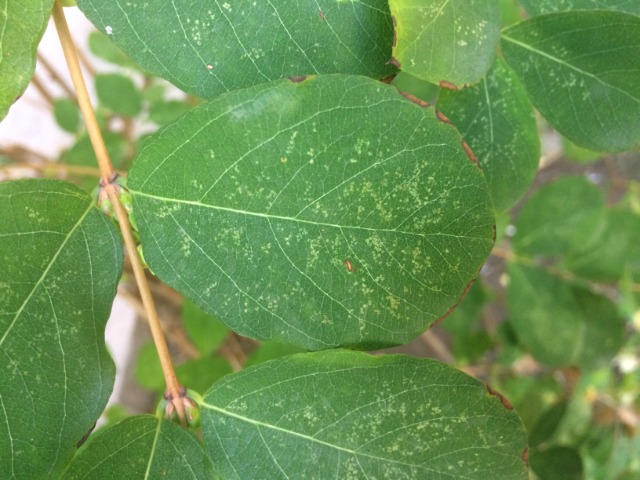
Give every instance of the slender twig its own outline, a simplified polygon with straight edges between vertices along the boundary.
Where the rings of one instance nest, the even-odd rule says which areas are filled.
[[[47,71],[51,79],[55,81],[65,92],[69,97],[75,99],[75,95],[73,90],[67,83],[58,73],[48,60],[43,55],[38,52],[37,57],[38,61]]]
[[[173,406],[182,424],[186,426],[184,403],[181,401],[186,392],[177,379],[150,290],[138,252],[127,213],[120,202],[119,187],[114,181],[117,177],[107,152],[89,97],[80,67],[76,50],[66,22],[60,0],[55,0],[52,14],[78,98],[78,102],[99,164],[101,175],[101,183],[115,209],[117,219],[120,225],[127,253],[132,264],[134,274],[147,315],[152,335],[159,357],[165,379],[166,389],[165,397]]]
[[[32,85],[36,88],[42,97],[46,100],[49,105],[53,105],[54,101],[53,96],[47,90],[44,85],[39,79],[37,75],[34,75],[31,81]]]
[[[114,176],[115,172],[111,162],[94,113],[78,59],[77,52],[67,25],[61,5],[59,0],[56,0],[52,14],[75,89],[81,112],[93,147],[96,155],[101,173],[101,178],[103,178],[107,184],[111,182]]]

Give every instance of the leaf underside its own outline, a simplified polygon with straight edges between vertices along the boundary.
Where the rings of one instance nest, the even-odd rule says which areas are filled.
[[[313,350],[342,345],[368,347],[403,343],[414,337],[455,305],[487,257],[493,243],[493,215],[485,181],[479,168],[467,157],[456,130],[436,119],[432,111],[407,101],[391,87],[366,78],[335,75],[312,78],[300,83],[284,81],[228,94],[195,109],[156,135],[135,161],[129,180],[146,260],[157,275],[239,333],[259,339],[277,339]]]

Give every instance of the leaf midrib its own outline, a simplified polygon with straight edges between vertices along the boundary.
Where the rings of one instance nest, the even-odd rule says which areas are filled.
[[[301,438],[307,441],[315,443],[337,450],[345,452],[356,457],[367,457],[375,460],[387,462],[414,468],[424,469],[426,465],[420,464],[414,464],[403,462],[389,458],[376,456],[365,452],[360,452],[315,438],[308,435],[291,430],[286,429],[237,414],[219,407],[203,402],[200,407],[209,409],[219,413],[259,427],[263,427]]]
[[[243,210],[215,205],[206,204],[198,201],[163,197],[135,190],[129,189],[130,193],[162,202],[182,204],[211,209],[219,211],[263,218],[269,220],[282,220],[323,227],[342,229],[360,230],[377,233],[382,232],[417,236],[423,238],[438,236],[479,240],[487,240],[487,238],[466,235],[450,234],[440,232],[422,233],[412,232],[390,228],[376,228],[353,225],[343,225],[307,220],[294,217],[270,214],[258,212]]]

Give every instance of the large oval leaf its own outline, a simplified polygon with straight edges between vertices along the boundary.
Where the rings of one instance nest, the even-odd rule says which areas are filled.
[[[394,88],[363,77],[324,76],[297,83],[285,81],[228,94],[195,109],[154,137],[135,162],[129,179],[146,259],[157,275],[240,333],[259,339],[280,339],[312,350],[340,345],[378,346],[406,342],[454,307],[488,255],[493,241],[493,215],[485,181],[477,165],[469,160],[456,130],[436,119],[432,111],[405,100]]]
[[[142,415],[127,418],[114,426],[98,432],[76,456],[64,475],[64,480],[124,479],[204,480],[214,478],[214,471],[210,460],[196,436],[174,423],[149,415]]]
[[[577,366],[583,368],[592,368],[600,366],[611,359],[621,347],[624,339],[625,320],[617,312],[616,305],[605,297],[591,292],[582,286],[550,274],[542,269],[509,264],[509,280],[508,291],[509,320],[523,345],[527,347],[538,360],[553,366]]]
[[[408,479],[447,478],[486,479],[489,471],[492,479],[527,479],[527,469],[522,457],[526,447],[526,433],[515,412],[506,408],[497,397],[489,394],[485,385],[453,368],[435,361],[396,355],[374,356],[348,351],[331,351],[283,357],[226,377],[206,393],[202,407],[203,434],[210,455],[222,477],[227,479],[264,478],[351,478]]]
[[[534,104],[554,128],[578,145],[597,151],[620,151],[640,148],[640,83],[637,78],[640,73],[640,17],[625,13],[602,11],[571,11],[537,16],[506,29],[502,36],[502,47],[507,61],[524,84]]]
[[[530,15],[537,15],[559,11],[578,10],[617,10],[635,14],[640,14],[640,2],[637,0],[519,0]]]
[[[36,52],[37,46],[45,30],[53,4],[53,0],[4,0],[0,17],[0,120],[5,117],[11,104],[23,93],[30,81],[35,69]]]
[[[496,59],[495,64],[486,76],[475,86],[458,91],[443,88],[438,99],[437,106],[452,122],[468,142],[479,161],[489,184],[495,208],[499,211],[506,211],[526,192],[534,178],[538,167],[540,151],[539,136],[532,106],[521,84],[502,59]]]
[[[492,0],[389,0],[390,8],[395,20],[396,41],[392,56],[399,62],[402,70],[436,84],[459,87],[475,83],[488,71],[493,61],[499,39],[500,24],[499,20],[500,12],[499,2]]]
[[[177,3],[167,0],[153,3],[91,0],[78,0],[78,5],[99,30],[107,32],[124,52],[145,69],[168,80],[183,90],[203,98],[212,98],[224,92],[288,77],[324,73],[354,73],[380,78],[394,71],[390,64],[393,28],[386,0],[337,1],[331,0],[277,0],[212,2],[208,0],[197,0]]]
[[[120,239],[112,224],[93,206],[90,197],[71,184],[48,180],[31,180],[0,184],[0,324],[0,478],[54,478],[68,460],[78,442],[100,415],[112,390],[115,368],[104,346],[104,329],[122,270],[122,249]]]

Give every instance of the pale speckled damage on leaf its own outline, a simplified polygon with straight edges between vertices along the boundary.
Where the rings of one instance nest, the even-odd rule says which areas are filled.
[[[394,88],[362,77],[323,76],[296,83],[284,81],[226,95],[189,113],[175,125],[162,131],[137,159],[129,179],[146,258],[155,273],[240,333],[260,339],[272,338],[314,349],[343,345],[366,347],[402,343],[413,338],[457,302],[470,280],[476,276],[493,243],[493,215],[485,181],[480,170],[466,157],[458,132],[438,121],[432,111],[407,102]]]
[[[526,434],[517,414],[486,393],[485,385],[453,368],[435,361],[395,355],[375,356],[346,351],[328,351],[284,357],[226,377],[207,392],[202,406],[204,439],[209,452],[224,478],[252,478],[257,470],[266,478],[290,478],[300,471],[313,472],[319,478],[449,478],[486,479],[489,471],[492,479],[527,479],[527,470],[522,455],[527,445]],[[243,439],[243,448],[231,450],[229,439]]]

